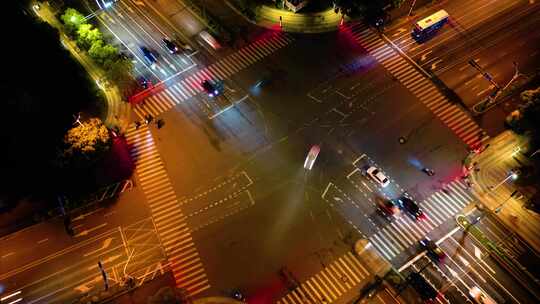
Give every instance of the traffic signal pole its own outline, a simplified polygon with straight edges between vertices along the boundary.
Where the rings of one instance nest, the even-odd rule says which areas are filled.
[[[101,272],[104,282],[105,286],[105,290],[107,291],[109,287],[108,281],[108,277],[105,271],[105,270],[102,265],[101,261],[98,261],[98,266]]]

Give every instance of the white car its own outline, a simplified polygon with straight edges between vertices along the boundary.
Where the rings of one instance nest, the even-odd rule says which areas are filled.
[[[473,299],[475,303],[482,304],[496,304],[496,302],[489,296],[482,291],[479,287],[475,286],[470,289],[469,294]]]
[[[304,164],[304,168],[310,170],[311,170],[315,162],[320,151],[320,147],[317,145],[313,145],[315,146],[312,146],[307,156]]]
[[[377,168],[373,166],[370,166],[366,171],[366,172],[370,178],[371,177],[372,179],[383,187],[387,187],[390,182],[388,178]]]

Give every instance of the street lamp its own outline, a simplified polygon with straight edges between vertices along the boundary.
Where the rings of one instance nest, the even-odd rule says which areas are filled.
[[[513,169],[508,173],[507,177],[500,182],[495,186],[491,186],[489,187],[490,191],[493,191],[510,179],[515,180],[519,177],[519,171],[514,169]]]
[[[525,75],[523,73],[522,75],[519,71],[517,62],[514,61],[513,63],[514,69],[514,74],[510,81],[501,89],[498,90],[496,94],[493,98],[489,97],[491,102],[495,102],[502,92],[506,90],[518,77],[523,76]]]
[[[494,210],[495,213],[499,213],[500,212],[502,208],[510,198],[515,197],[519,192],[518,190],[514,190],[508,198],[507,198],[496,208]]]

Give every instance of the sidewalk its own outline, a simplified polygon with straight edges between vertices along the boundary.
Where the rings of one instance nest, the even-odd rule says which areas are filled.
[[[517,189],[510,179],[506,180],[510,169],[520,166],[524,160],[515,159],[518,155],[515,149],[523,146],[527,143],[523,138],[516,135],[510,131],[505,131],[498,136],[490,140],[488,148],[479,154],[471,154],[469,158],[464,162],[466,166],[471,166],[476,163],[476,167],[479,171],[472,169],[470,172],[470,177],[472,184],[472,190],[482,202],[485,208],[495,213],[500,220],[526,242],[536,251],[540,253],[540,215],[523,207],[525,200],[520,198],[519,195],[515,197],[510,197],[513,191]]]
[[[329,32],[337,30],[341,22],[342,16],[340,13],[335,13],[332,8],[318,13],[305,13],[299,12],[295,13],[286,9],[279,9],[266,5],[260,5],[254,10],[255,16],[255,21],[251,20],[244,16],[236,6],[229,1],[225,1],[226,4],[238,14],[242,16],[250,22],[258,26],[270,29],[275,30],[280,28],[280,17],[282,18],[281,25],[282,30],[286,32],[297,33],[318,33]],[[344,17],[344,22],[348,21],[349,17]]]
[[[72,40],[64,33],[62,24],[56,17],[52,9],[47,2],[39,2],[40,6],[40,10],[34,10],[37,16],[50,25],[59,31],[61,43],[71,54],[85,69],[91,78],[95,80],[103,91],[107,102],[107,115],[104,120],[104,123],[110,128],[117,125],[123,132],[129,126],[131,110],[128,103],[122,101],[120,93],[117,86],[113,85],[107,85],[103,86],[98,83],[103,79],[105,74],[103,70],[94,63],[85,52],[80,50]]]

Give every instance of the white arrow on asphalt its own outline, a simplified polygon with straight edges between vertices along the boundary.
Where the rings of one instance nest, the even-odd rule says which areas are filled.
[[[474,249],[474,253],[476,258],[481,259],[482,259],[482,251],[477,247],[473,245]]]
[[[467,260],[460,255],[458,255],[458,256],[463,264],[466,266],[469,266],[470,264]]]
[[[427,52],[423,54],[422,53],[421,60],[421,61],[425,61],[426,60],[428,55],[433,52],[431,51],[433,50],[431,50]]]
[[[97,209],[92,211],[84,214],[82,214],[72,219],[72,223],[74,221],[81,220],[92,214],[96,213],[102,210],[104,208],[99,208]]]
[[[113,238],[108,238],[104,240],[103,243],[102,247],[85,254],[84,253],[84,257],[86,257],[98,252],[105,249],[109,247],[112,242]]]
[[[91,232],[97,230],[106,226],[107,224],[106,222],[95,227],[88,229],[85,230],[74,236],[76,237],[88,235]]]
[[[398,29],[397,29],[396,33],[395,33],[391,36],[395,37],[401,35],[401,32],[402,34],[405,30],[406,31],[408,30],[404,28],[400,28]]]
[[[451,268],[447,265],[446,266],[447,268],[453,277],[457,278],[459,277],[457,273],[458,272],[456,272]]]
[[[442,62],[443,60],[440,59],[435,62],[431,64],[431,70],[435,70],[436,69],[438,64]]]

